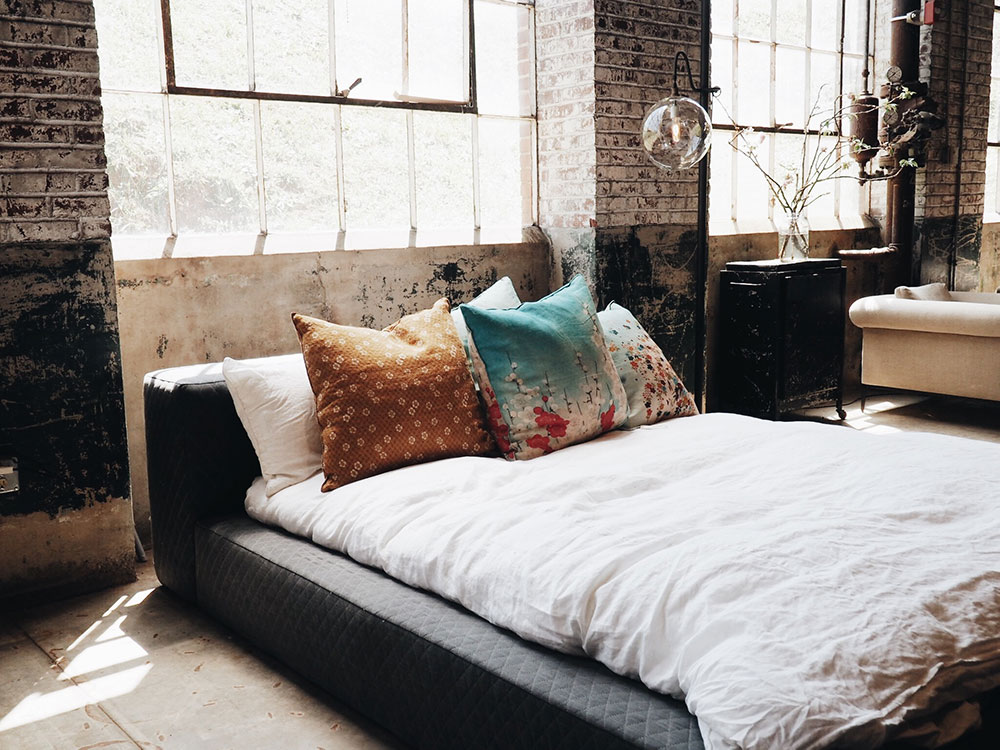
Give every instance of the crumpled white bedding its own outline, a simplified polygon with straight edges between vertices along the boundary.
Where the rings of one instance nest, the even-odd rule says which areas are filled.
[[[814,423],[774,423],[728,414],[707,414],[616,433],[530,461],[462,457],[395,470],[323,494],[320,474],[267,498],[256,485],[247,496],[249,515],[337,550],[419,588],[430,589],[529,639],[565,652],[585,652],[623,675],[636,676],[651,688],[685,699],[709,748],[818,748],[832,744],[877,747],[900,723],[1000,684],[1000,445],[913,433],[874,436]]]

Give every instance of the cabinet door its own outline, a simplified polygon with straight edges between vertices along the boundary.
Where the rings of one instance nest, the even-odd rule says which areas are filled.
[[[837,388],[839,384],[842,352],[843,308],[840,273],[824,273],[790,275],[783,279],[784,325],[782,340],[782,376],[780,380],[780,398],[784,401],[808,401],[811,396],[826,393]]]
[[[721,388],[720,404],[724,410],[755,416],[772,416],[776,408],[778,351],[777,286],[770,280],[758,274],[753,282],[743,277],[723,272],[721,294],[721,356],[718,369]]]

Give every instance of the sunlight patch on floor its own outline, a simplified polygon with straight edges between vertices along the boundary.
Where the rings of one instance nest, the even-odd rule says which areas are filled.
[[[23,699],[8,713],[0,719],[0,733],[34,722],[40,721],[115,697],[123,695],[135,690],[152,668],[152,664],[144,664],[78,684],[74,683],[60,690],[47,693],[31,693]]]

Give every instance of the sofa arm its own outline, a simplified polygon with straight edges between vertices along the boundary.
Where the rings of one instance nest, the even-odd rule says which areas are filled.
[[[897,298],[892,295],[881,295],[858,299],[849,309],[850,320],[858,327],[914,331],[985,337],[1000,337],[1000,306],[983,302],[911,300]]]
[[[191,600],[196,599],[194,526],[200,519],[242,511],[246,490],[260,471],[256,455],[236,412],[218,363],[175,368],[148,373],[144,380],[144,399],[149,492],[155,567],[159,580],[179,595]]]

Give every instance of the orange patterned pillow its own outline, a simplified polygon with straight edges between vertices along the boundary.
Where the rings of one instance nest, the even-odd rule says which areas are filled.
[[[317,415],[323,438],[324,491],[401,466],[459,455],[482,455],[495,452],[495,446],[486,429],[472,379],[469,374],[464,351],[449,312],[449,302],[442,298],[432,308],[404,317],[382,331],[334,324],[299,314],[292,315],[301,345],[310,382],[317,401]]]

